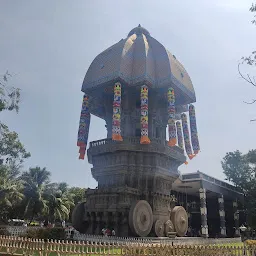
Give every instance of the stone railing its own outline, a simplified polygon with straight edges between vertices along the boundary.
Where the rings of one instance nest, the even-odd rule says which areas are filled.
[[[225,244],[236,244],[241,243],[241,238],[223,238],[219,239],[209,238],[208,239],[197,237],[185,237],[181,238],[177,237],[175,239],[165,238],[158,238],[150,237],[146,238],[130,237],[124,237],[110,236],[108,237],[104,236],[90,235],[80,234],[79,232],[75,231],[74,230],[73,240],[80,241],[86,241],[98,243],[111,243],[111,242],[115,243],[134,244],[132,243],[146,244],[150,244],[183,245],[202,245]],[[71,238],[71,235],[66,237]]]
[[[18,226],[4,226],[6,227],[1,227],[1,230],[5,231],[11,236],[21,236],[25,235],[28,229],[38,229],[41,227],[34,227],[28,226],[30,227]]]
[[[228,243],[236,244],[241,242],[241,238],[231,238],[213,239],[209,238],[207,239],[195,237],[188,237],[171,239],[167,238],[159,238],[149,237],[145,238],[131,237],[125,237],[109,236],[109,237],[97,235],[90,235],[82,234],[77,231],[72,227],[68,227],[65,229],[66,239],[71,239],[77,241],[86,241],[94,243],[118,243],[129,244],[133,243],[146,244],[161,244],[184,245],[199,245],[222,244],[230,244]],[[23,226],[17,227],[7,226],[5,229],[9,235],[13,237],[13,236],[17,237],[24,236],[29,229],[38,229],[41,227],[21,227]]]
[[[165,141],[158,139],[151,139],[151,143],[147,145],[141,145],[140,142],[140,137],[124,137],[122,142],[113,141],[111,138],[101,139],[103,140],[94,141],[90,142],[90,146],[88,150],[88,159],[91,164],[91,160],[92,160],[91,156],[95,154],[101,154],[106,152],[110,152],[118,150],[126,150],[135,151],[152,152],[161,153],[173,158],[181,162],[185,162],[186,158],[182,149],[177,146],[171,147],[167,146],[167,141]]]
[[[99,146],[108,144],[112,144],[121,143],[119,142],[114,141],[110,138],[105,138],[107,139],[103,139],[95,141],[90,142],[90,148],[97,146]],[[140,137],[124,137],[123,140],[124,143],[137,144],[139,145],[140,143]],[[151,138],[151,143],[155,143],[165,145],[167,145],[167,141],[164,141],[160,139],[154,139],[156,138],[152,139]]]
[[[117,242],[118,243],[108,242],[94,242],[86,241],[88,242],[80,241],[76,242],[70,241],[31,239],[20,237],[0,236],[0,250],[6,255],[84,255],[92,256],[99,255],[112,255],[141,256],[147,255],[156,256],[160,255],[177,256],[232,256],[244,255],[253,256],[256,254],[256,245],[247,246],[242,244],[234,245],[192,245],[151,244],[145,244],[136,242],[129,244]]]

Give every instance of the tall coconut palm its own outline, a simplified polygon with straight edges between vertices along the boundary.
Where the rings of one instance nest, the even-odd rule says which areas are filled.
[[[22,185],[17,178],[17,176],[18,172],[14,172],[10,165],[5,165],[1,164],[0,167],[0,213],[2,217],[9,217],[7,216],[9,212],[9,211],[23,199],[23,195],[21,191],[22,189]]]
[[[28,215],[28,213],[29,213],[31,221],[40,213],[46,210],[47,206],[47,202],[44,197],[44,193],[46,186],[49,182],[50,178],[50,172],[47,171],[46,168],[34,167],[36,168],[30,168],[28,172],[25,172],[21,175],[21,179],[23,183],[24,187],[25,202],[24,217]]]
[[[56,219],[60,220],[64,220],[69,218],[70,210],[73,205],[74,205],[73,201],[72,194],[69,193],[68,189],[68,185],[65,183],[58,183],[60,184],[55,184],[55,190],[52,189],[48,190],[51,193],[46,193],[48,209],[48,213],[51,218],[51,222],[55,222]]]

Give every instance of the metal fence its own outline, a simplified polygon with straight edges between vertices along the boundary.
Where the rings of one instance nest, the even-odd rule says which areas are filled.
[[[147,255],[154,256],[246,256],[256,256],[256,245],[246,246],[241,246],[209,245],[181,245],[159,244],[149,244],[134,242],[102,242],[68,241],[66,241],[31,239],[20,237],[4,236],[0,236],[0,252],[6,255],[40,255],[44,256],[55,255],[86,255],[91,256],[100,255],[104,256],[108,255],[141,256]]]
[[[122,237],[112,236],[108,237],[100,235],[90,235],[82,234],[77,231],[71,227],[65,228],[66,239],[69,239],[79,241],[85,241],[101,243],[105,242],[108,243],[116,242],[129,243],[142,243],[151,244],[155,243],[159,244],[184,245],[199,245],[220,244],[237,243],[241,242],[241,238],[226,238],[216,239],[208,238],[208,239],[196,237],[174,238],[176,239],[164,238],[158,238],[148,237],[144,238],[134,237]],[[35,229],[42,229],[39,227],[14,227],[8,226],[4,228],[3,227],[2,231],[8,231],[0,233],[0,234],[4,235],[21,237],[19,236],[25,236],[27,231]]]

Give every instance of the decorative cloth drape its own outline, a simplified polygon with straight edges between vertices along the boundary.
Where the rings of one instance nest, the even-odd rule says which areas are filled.
[[[90,120],[89,103],[89,99],[87,95],[85,94],[84,93],[82,107],[80,118],[78,134],[77,145],[80,149],[79,150],[79,159],[84,159],[85,154],[88,140],[89,128],[90,124]]]
[[[113,108],[112,127],[112,140],[118,141],[122,141],[123,140],[121,134],[121,85],[120,83],[116,83],[114,86],[114,93]]]
[[[185,145],[185,149],[188,156],[190,160],[194,157],[191,146],[190,139],[189,130],[188,126],[187,117],[185,113],[184,112],[181,116],[182,121],[183,133]]]
[[[140,96],[141,104],[141,117],[140,121],[141,127],[141,136],[140,143],[143,144],[150,144],[150,140],[148,136],[148,88],[146,85],[142,85],[144,86],[141,86],[141,92]]]
[[[177,133],[178,145],[182,150],[184,150],[184,146],[183,139],[182,129],[180,121],[177,121],[176,124]]]
[[[196,120],[195,109],[194,105],[191,104],[189,107],[189,114],[190,122],[191,140],[193,149],[194,153],[194,154],[198,154],[200,150],[200,148],[198,136]]]
[[[168,122],[169,138],[168,145],[172,147],[173,146],[177,143],[176,134],[175,115],[175,97],[174,90],[173,88],[169,88],[167,93],[168,107]]]

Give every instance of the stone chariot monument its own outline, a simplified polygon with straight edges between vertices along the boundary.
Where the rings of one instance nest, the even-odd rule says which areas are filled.
[[[180,206],[171,207],[171,191],[173,182],[179,177],[178,167],[186,162],[185,150],[190,160],[199,152],[199,146],[197,132],[194,106],[190,104],[196,101],[195,94],[189,75],[174,55],[169,52],[165,47],[152,37],[148,31],[140,26],[131,30],[128,36],[104,51],[95,58],[87,72],[82,87],[84,94],[78,134],[79,158],[84,159],[88,142],[88,136],[91,114],[106,120],[107,138],[91,142],[87,154],[89,163],[93,165],[91,172],[98,185],[97,189],[88,189],[86,197],[86,201],[77,205],[73,212],[72,220],[74,228],[82,233],[91,234],[101,234],[102,228],[114,229],[117,236],[138,236],[142,237],[151,236],[163,237],[175,233],[179,236],[185,236],[188,226],[188,218],[185,209]],[[189,113],[190,129],[185,111]],[[168,125],[168,140],[166,140],[166,129]]]

